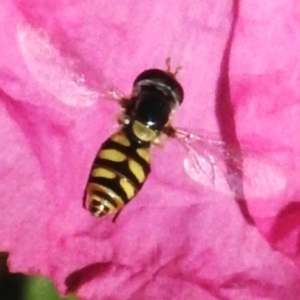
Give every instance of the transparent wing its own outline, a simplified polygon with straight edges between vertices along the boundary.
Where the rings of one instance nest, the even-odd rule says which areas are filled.
[[[226,194],[233,195],[238,198],[243,199],[267,198],[277,195],[284,190],[286,183],[286,177],[282,169],[263,155],[249,150],[244,144],[241,147],[228,144],[216,138],[210,134],[192,134],[184,130],[176,129],[176,137],[186,150],[187,154],[184,160],[184,165],[186,173],[194,180],[204,186],[212,188]]]
[[[103,94],[99,94],[99,86],[95,83],[90,79],[88,85],[86,76],[80,71],[79,62],[75,58],[68,54],[62,54],[61,52],[50,39],[45,31],[35,28],[28,24],[24,23],[18,27],[17,36],[18,43],[23,57],[27,67],[32,76],[37,82],[44,89],[50,94],[54,95],[58,100],[69,106],[89,106],[95,103],[99,98],[103,98]]]

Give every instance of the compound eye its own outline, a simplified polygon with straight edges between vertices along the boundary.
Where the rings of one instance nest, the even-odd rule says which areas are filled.
[[[176,103],[180,105],[183,101],[184,95],[183,88],[175,78],[175,77],[166,72],[159,69],[148,69],[150,70],[145,70],[145,71],[138,75],[134,82],[134,90],[135,88],[137,92],[140,87],[138,86],[145,85],[152,85],[163,86],[166,90],[166,88],[169,89]]]

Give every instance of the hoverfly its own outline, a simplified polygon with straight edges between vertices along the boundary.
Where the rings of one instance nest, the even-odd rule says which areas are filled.
[[[153,69],[146,70],[139,74],[134,81],[132,95],[128,98],[119,98],[120,104],[124,108],[119,120],[121,128],[104,142],[97,154],[91,170],[85,193],[85,206],[94,216],[99,217],[112,213],[120,211],[131,199],[135,197],[144,184],[150,172],[150,149],[154,144],[158,144],[164,136],[177,139],[186,150],[187,156],[184,162],[186,172],[193,179],[201,184],[212,185],[217,185],[217,189],[224,192],[230,191],[238,198],[245,197],[243,184],[245,181],[247,195],[255,196],[255,193],[260,192],[257,188],[262,183],[258,183],[253,179],[249,178],[250,175],[256,177],[259,172],[266,171],[267,164],[256,156],[247,154],[244,161],[241,153],[237,153],[233,147],[211,137],[193,134],[181,129],[173,127],[171,123],[171,117],[182,103],[184,95],[183,88],[175,77],[180,68],[176,69],[173,74],[170,70],[170,59],[167,59],[167,70]],[[269,184],[274,184],[274,177],[268,178]],[[274,165],[268,174],[275,170]],[[229,169],[227,161],[232,163]]]
[[[244,197],[244,191],[247,196],[255,198],[262,195],[266,197],[280,193],[284,189],[286,182],[283,173],[278,167],[248,150],[236,151],[234,146],[228,145],[213,136],[206,133],[192,133],[188,131],[173,127],[170,122],[170,117],[176,110],[183,100],[183,88],[175,78],[178,68],[173,74],[168,66],[167,70],[153,69],[147,70],[138,75],[134,82],[132,95],[127,99],[118,99],[123,111],[119,119],[121,128],[103,143],[95,159],[85,191],[85,205],[95,217],[118,211],[137,194],[145,182],[150,171],[150,149],[152,145],[158,143],[162,136],[174,138],[186,149],[186,156],[184,160],[184,167],[187,174],[199,184],[210,187],[227,194],[232,193],[240,197]],[[47,37],[29,27],[18,34],[23,57],[31,73],[42,86],[57,97],[62,97],[61,101],[67,105],[86,106],[96,101],[99,95],[97,91],[89,89],[85,83],[85,78],[74,71],[73,67],[74,63],[66,58],[62,59],[58,50],[53,47]],[[227,160],[233,162],[234,168],[228,168]],[[46,53],[46,57],[40,58],[39,52]],[[36,47],[39,42],[40,48]]]
[[[176,132],[170,124],[170,116],[183,101],[183,90],[179,82],[175,79],[175,75],[168,70],[164,71],[159,69],[150,69],[144,71],[138,75],[133,84],[133,91],[130,99],[120,99],[124,111],[120,118],[121,129],[104,142],[95,158],[86,188],[86,197],[85,201],[87,209],[95,216],[99,217],[111,213],[119,211],[126,204],[138,193],[144,184],[150,172],[150,149],[153,144],[158,142],[161,135],[174,136]]]

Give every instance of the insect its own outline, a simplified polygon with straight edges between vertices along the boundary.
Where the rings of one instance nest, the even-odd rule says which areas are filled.
[[[240,141],[240,149],[236,149],[234,145],[229,145],[212,135],[194,128],[194,133],[171,126],[170,120],[173,113],[183,101],[183,89],[175,77],[178,69],[172,74],[168,65],[167,71],[153,69],[142,72],[134,82],[132,95],[127,99],[120,99],[119,103],[124,108],[119,120],[121,128],[104,142],[93,164],[88,183],[85,190],[85,205],[96,216],[102,216],[112,212],[119,212],[121,208],[137,194],[145,182],[150,171],[150,148],[165,136],[175,138],[185,150],[184,167],[187,174],[202,187],[207,187],[222,193],[249,201],[273,198],[280,194],[286,186],[287,181],[284,173],[278,165],[265,158],[273,154],[272,150],[261,153],[257,153],[247,146],[247,142]],[[77,61],[61,53],[51,42],[47,35],[29,26],[22,29],[18,34],[19,45],[26,65],[32,76],[46,91],[65,106],[86,107],[96,103],[100,97],[99,91],[92,88],[93,84],[87,77],[76,69]],[[263,144],[268,145],[266,140]]]
[[[138,75],[133,84],[133,89],[132,96],[128,99],[122,99],[121,104],[124,109],[122,116],[119,120],[122,126],[121,129],[106,140],[101,147],[97,154],[92,167],[86,188],[85,195],[85,203],[86,207],[94,216],[99,217],[118,211],[134,197],[140,190],[144,184],[150,172],[150,148],[155,143],[159,143],[159,140],[162,135],[174,136],[174,130],[170,124],[170,118],[172,114],[183,101],[183,88],[175,78],[178,68],[174,74],[170,72],[168,67],[168,70],[152,69],[147,70]]]
[[[185,149],[187,154],[184,163],[187,174],[194,180],[202,185],[211,186],[225,194],[231,193],[238,199],[245,199],[245,192],[249,198],[260,197],[263,193],[266,197],[284,188],[285,182],[279,169],[267,163],[259,156],[247,151],[240,152],[231,145],[227,145],[222,141],[204,134],[194,134],[182,129],[176,128],[171,125],[171,117],[176,110],[183,102],[184,93],[182,87],[175,77],[180,68],[176,69],[173,74],[170,70],[170,61],[167,59],[167,70],[151,69],[145,71],[138,75],[134,82],[132,95],[127,99],[121,97],[120,102],[124,112],[119,116],[120,130],[107,139],[103,144],[97,154],[93,164],[85,191],[85,206],[95,217],[101,217],[111,213],[116,213],[116,218],[121,210],[142,188],[150,172],[150,150],[153,144],[159,144],[161,139],[166,136],[176,138]],[[272,190],[268,188],[275,184],[276,188]]]

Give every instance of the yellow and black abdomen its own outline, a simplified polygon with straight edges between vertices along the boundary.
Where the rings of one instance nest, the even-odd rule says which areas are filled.
[[[135,196],[142,187],[146,179],[150,172],[150,144],[143,146],[130,138],[124,128],[110,137],[101,147],[97,154],[92,167],[85,193],[85,207],[90,210],[93,215],[99,217],[113,212],[117,212]]]

